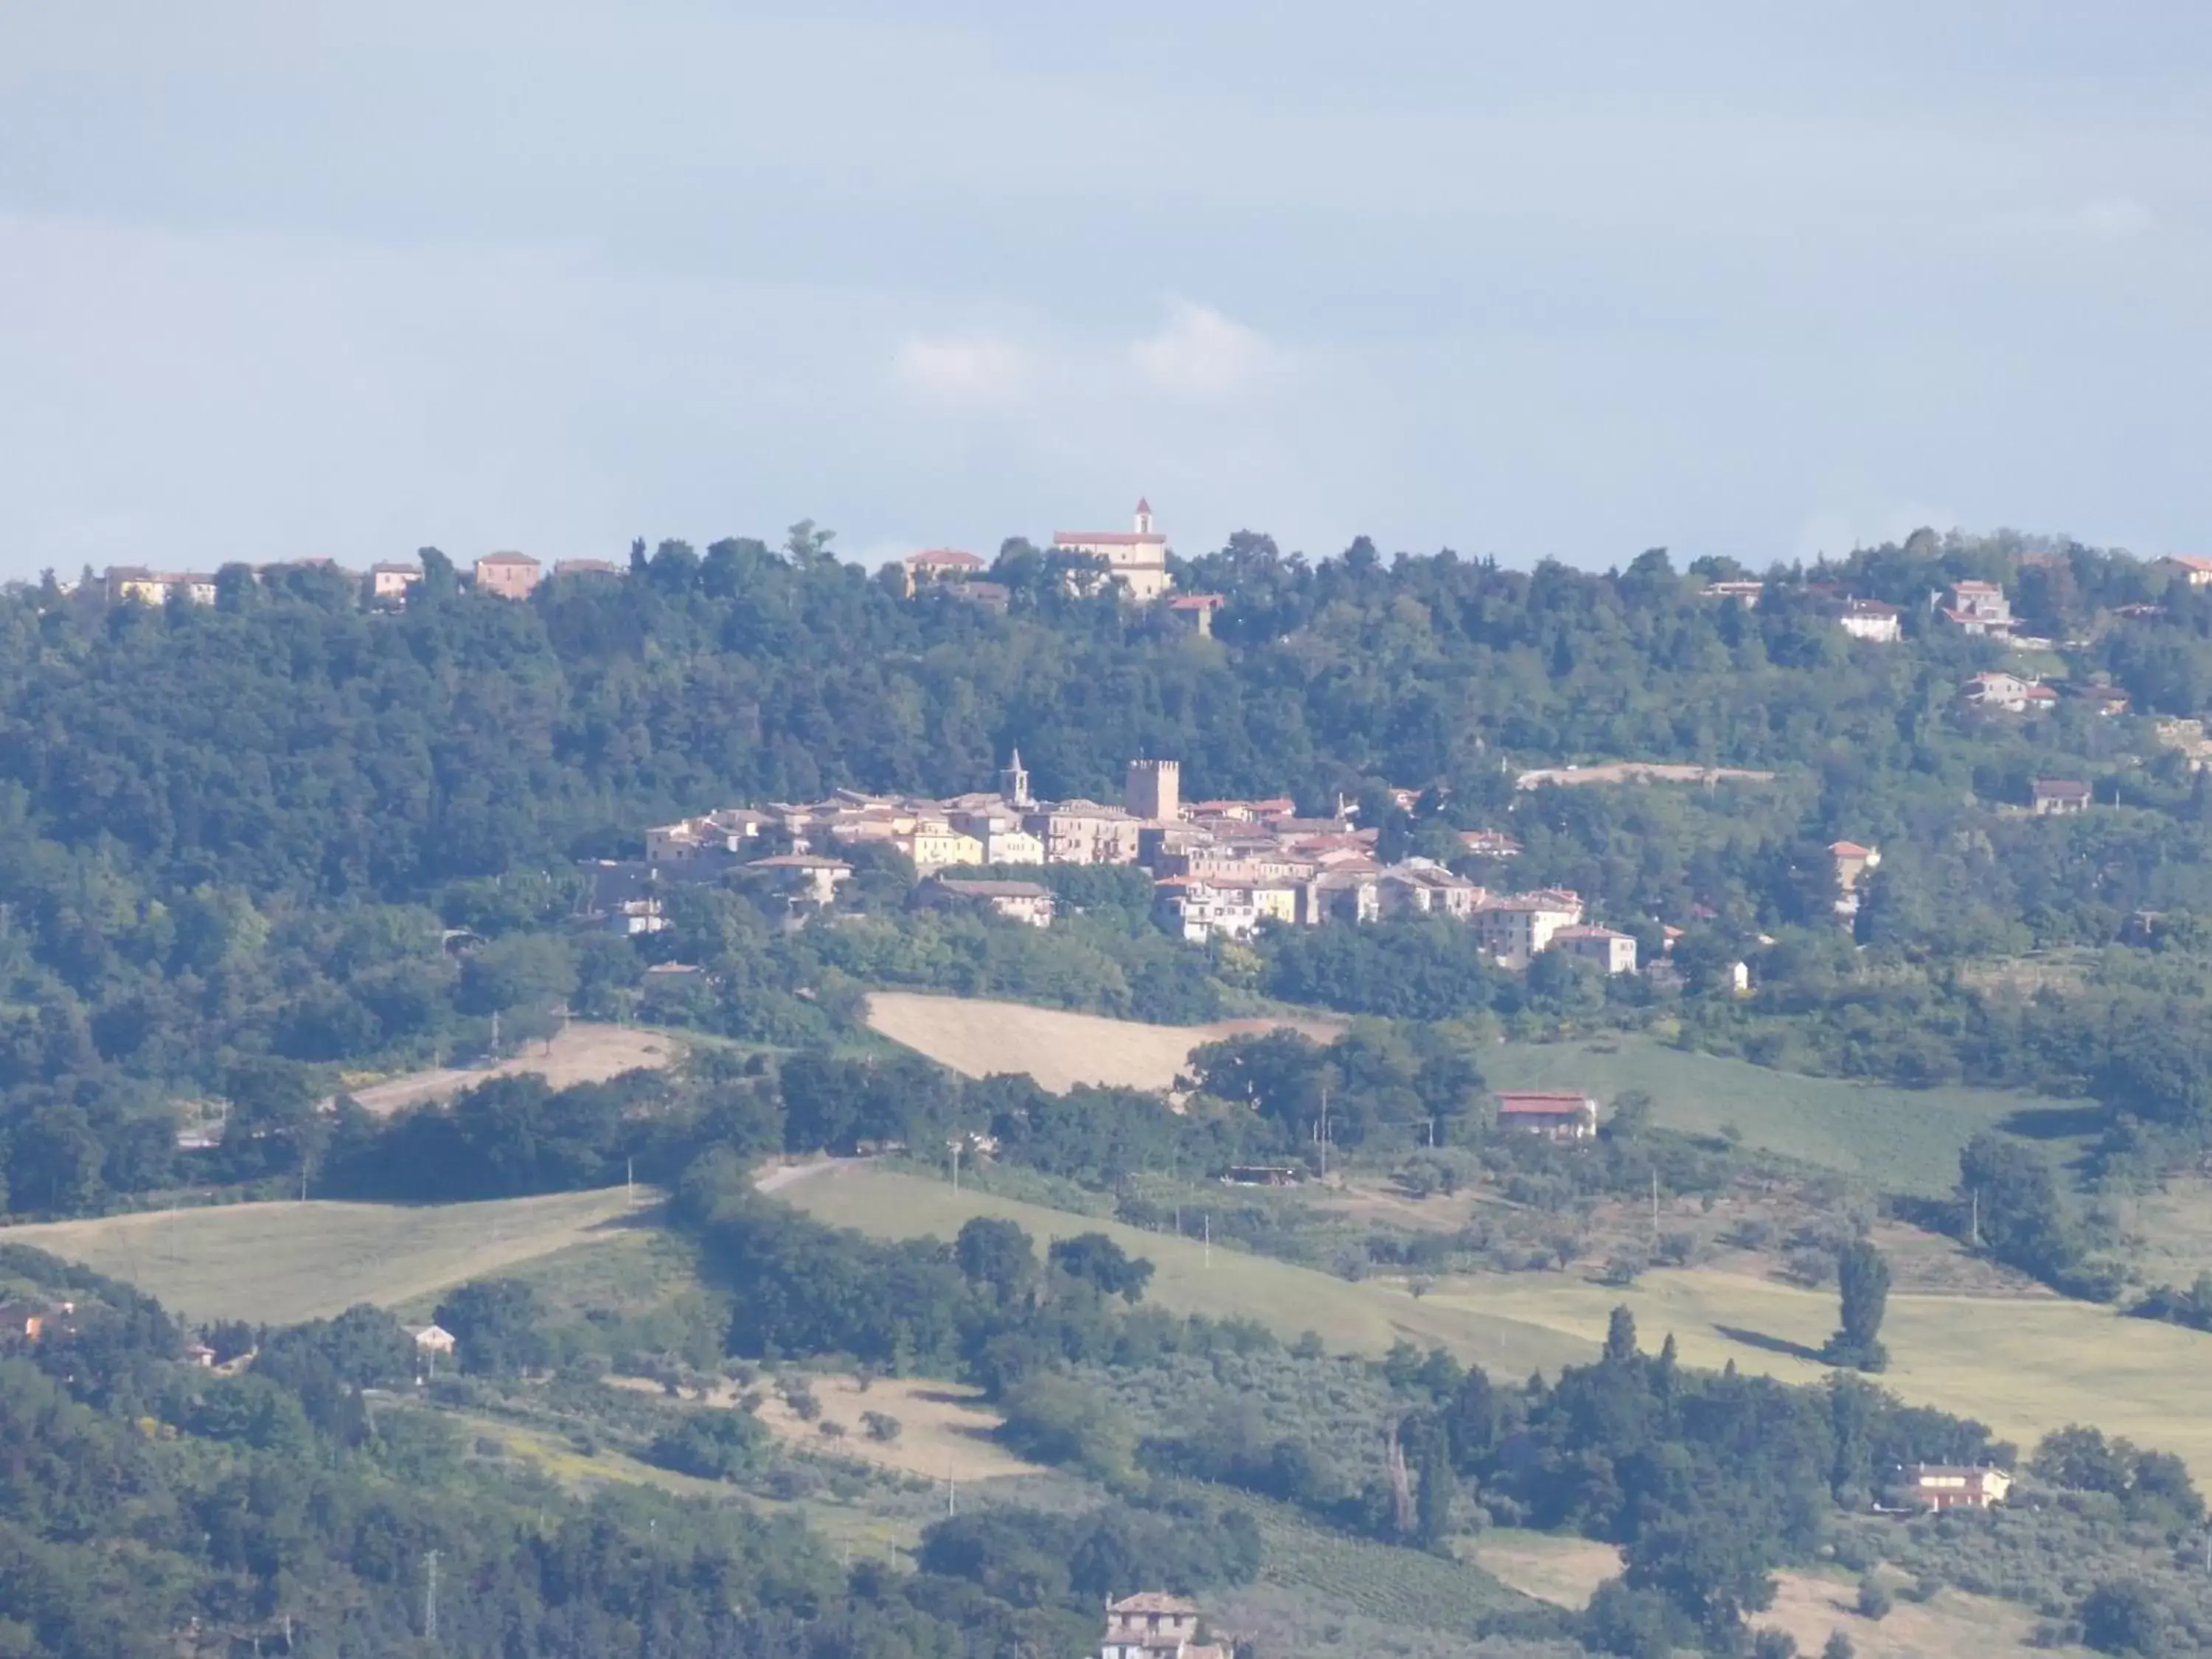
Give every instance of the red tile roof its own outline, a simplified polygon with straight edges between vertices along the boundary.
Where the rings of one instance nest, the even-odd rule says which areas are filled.
[[[1595,1109],[1595,1102],[1586,1095],[1571,1092],[1545,1091],[1499,1091],[1496,1097],[1501,1115],[1578,1115]]]

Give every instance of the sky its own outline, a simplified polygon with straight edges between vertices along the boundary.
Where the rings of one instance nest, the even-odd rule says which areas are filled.
[[[1250,528],[1319,557],[1366,533],[1382,548],[1607,567],[1655,545],[1764,565],[1936,527],[2018,527],[2154,554],[2212,550],[2212,9],[2190,0],[1863,0],[1850,7],[1391,0],[1129,0],[1096,9],[997,1],[399,0],[348,8],[276,0],[0,6],[0,579],[118,562],[179,569],[320,555],[359,567],[419,548],[618,558],[633,536],[707,541],[817,520],[854,559],[1126,524],[1139,493],[1184,553]]]

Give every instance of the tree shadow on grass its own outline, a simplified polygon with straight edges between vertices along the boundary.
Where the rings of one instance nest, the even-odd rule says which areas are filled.
[[[2092,1104],[2021,1108],[2007,1114],[1996,1126],[2008,1133],[2034,1140],[2084,1139],[2097,1136],[2106,1128],[2108,1116],[2104,1109]]]
[[[1774,1335],[1742,1328],[1717,1324],[1715,1331],[1729,1340],[1761,1351],[1781,1354],[1817,1364],[1823,1363],[1822,1355],[1818,1350]]]

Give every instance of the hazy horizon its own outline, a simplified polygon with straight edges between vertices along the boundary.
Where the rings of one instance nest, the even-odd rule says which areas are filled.
[[[1385,3],[1358,19],[1310,4],[1132,5],[1079,21],[995,0],[813,5],[395,3],[368,17],[220,0],[190,13],[132,0],[105,9],[0,16],[1,579],[112,562],[187,568],[324,554],[356,568],[416,549],[620,559],[632,537],[776,536],[802,516],[834,526],[848,559],[1123,523],[1140,493],[1186,554],[1249,527],[1320,558],[1365,532],[1382,548],[1607,567],[1652,545],[1766,564],[1936,527],[2019,527],[2137,551],[2209,550],[2197,386],[2212,363],[2203,315],[2212,153],[2212,15],[2176,4],[1988,9],[1878,3],[1820,18],[1723,3],[1681,16],[1605,3],[1566,15]]]

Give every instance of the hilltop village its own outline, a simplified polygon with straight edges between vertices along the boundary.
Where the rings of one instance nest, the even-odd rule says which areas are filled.
[[[1570,890],[1497,890],[1431,858],[1377,859],[1378,830],[1359,827],[1347,802],[1326,817],[1300,817],[1290,799],[1182,801],[1178,762],[1132,760],[1121,804],[1035,799],[1018,750],[1001,775],[1000,789],[939,799],[841,791],[817,803],[724,809],[647,830],[642,864],[597,864],[601,878],[642,884],[721,879],[764,884],[783,896],[794,917],[830,903],[854,869],[841,854],[858,846],[884,846],[909,860],[921,878],[917,904],[975,908],[1041,927],[1052,923],[1055,896],[1043,883],[1005,877],[1006,869],[1050,865],[1128,865],[1151,872],[1161,923],[1190,943],[1249,938],[1263,922],[1300,927],[1364,923],[1405,915],[1443,915],[1473,927],[1499,964],[1517,969],[1553,947],[1595,962],[1609,974],[1636,971],[1638,945],[1632,934],[1589,923],[1582,896]],[[1468,858],[1504,867],[1519,849],[1510,836],[1486,829],[1461,833]],[[656,931],[658,900],[646,890],[611,907],[619,931]]]

